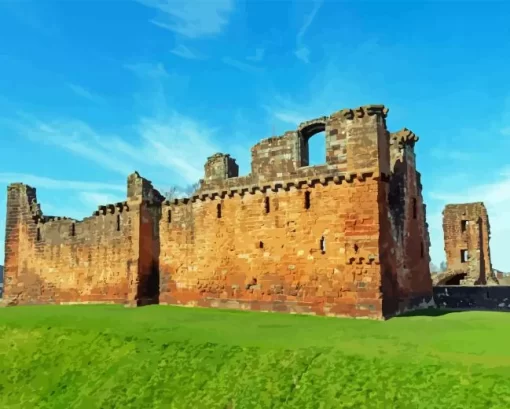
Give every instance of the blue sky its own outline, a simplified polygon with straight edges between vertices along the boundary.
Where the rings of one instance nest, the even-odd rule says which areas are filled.
[[[0,2],[0,135],[1,142],[0,188],[4,192],[9,182],[25,182],[38,188],[38,197],[46,214],[79,217],[91,215],[97,205],[124,199],[127,175],[136,169],[162,190],[174,185],[184,186],[201,178],[206,157],[221,150],[238,159],[241,174],[249,173],[250,147],[260,139],[294,129],[300,121],[330,114],[339,109],[380,102],[390,108],[388,124],[392,132],[407,127],[421,137],[416,149],[428,211],[434,263],[444,260],[441,212],[446,203],[485,201],[493,227],[491,245],[494,268],[510,271],[510,262],[505,253],[510,233],[510,218],[507,211],[510,201],[510,53],[510,2],[419,2],[259,1],[242,2],[233,0],[187,1],[142,0],[138,1],[5,1]],[[5,193],[0,196],[0,230],[5,227]],[[320,158],[322,154],[317,147],[311,157]]]

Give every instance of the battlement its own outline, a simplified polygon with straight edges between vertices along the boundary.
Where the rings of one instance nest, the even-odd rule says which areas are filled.
[[[377,115],[384,119],[386,118],[389,111],[384,105],[378,104],[376,105],[369,105],[361,106],[357,108],[353,109],[344,109],[340,110],[337,114],[349,120],[352,120],[356,118],[362,118],[365,116],[372,116]]]
[[[419,138],[416,134],[407,128],[404,128],[399,131],[390,134],[391,140],[392,145],[399,146],[397,147],[402,148],[407,145],[407,146],[414,147],[415,143],[418,142]]]
[[[345,183],[362,182],[369,180],[376,180],[385,182],[389,181],[388,176],[369,172],[365,173],[341,173],[331,172],[334,174],[310,178],[302,178],[286,179],[258,185],[254,184],[236,186],[221,190],[202,190],[200,194],[185,198],[177,198],[170,201],[167,200],[163,202],[163,206],[184,205],[198,201],[214,200],[216,198],[221,198],[232,197],[236,195],[255,194],[259,192],[264,194],[269,191],[274,192],[278,192],[279,190],[288,191],[293,188],[298,189],[302,189],[311,188],[319,184],[325,186],[332,184],[340,185]]]

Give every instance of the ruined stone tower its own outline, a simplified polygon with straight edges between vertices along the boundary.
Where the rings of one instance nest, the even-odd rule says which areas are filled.
[[[476,285],[497,284],[497,279],[492,269],[489,244],[490,234],[490,225],[487,210],[482,202],[455,204],[447,205],[443,212],[443,225],[445,249],[447,261],[448,271],[438,284],[457,285]]]

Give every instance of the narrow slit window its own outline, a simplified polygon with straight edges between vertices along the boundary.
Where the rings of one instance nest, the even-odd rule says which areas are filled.
[[[311,192],[307,191],[305,192],[304,201],[304,205],[305,209],[310,209],[310,198]]]
[[[266,214],[270,212],[270,199],[267,195],[265,198],[265,212]]]
[[[222,217],[222,208],[221,203],[218,203],[217,206],[217,217],[218,219]]]
[[[422,241],[421,246],[421,252],[420,252],[422,260],[424,257],[424,245]]]
[[[259,248],[262,249],[264,248],[264,243],[261,241],[259,241]]]
[[[41,232],[39,226],[37,229],[37,235],[36,240],[39,241],[41,240]]]
[[[417,202],[416,198],[413,198],[413,219],[417,219]]]
[[[461,261],[462,263],[466,263],[468,261],[469,257],[468,250],[466,249],[464,249],[460,251]]]
[[[172,221],[172,210],[168,210],[167,213],[167,219],[168,223],[171,223]]]
[[[467,231],[467,227],[469,223],[468,220],[462,220],[461,223],[461,230],[462,232],[466,232]]]
[[[326,249],[326,244],[324,236],[322,236],[320,240],[320,249],[323,255],[325,253]]]
[[[75,223],[72,223],[71,228],[71,236],[75,236],[76,233],[75,228]]]
[[[119,231],[120,231],[120,221],[121,223],[120,215],[117,215],[116,222],[116,230]]]

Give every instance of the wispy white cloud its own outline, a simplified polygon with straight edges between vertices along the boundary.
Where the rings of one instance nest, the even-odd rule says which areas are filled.
[[[195,182],[203,176],[203,166],[207,157],[218,149],[212,141],[214,130],[176,112],[169,112],[163,119],[141,118],[136,125],[132,143],[116,135],[102,133],[92,128],[89,124],[75,119],[46,122],[24,114],[18,121],[8,120],[2,121],[20,134],[18,136],[27,138],[34,142],[52,145],[93,162],[98,165],[116,172],[126,177],[138,167],[147,169],[171,171],[189,183]],[[47,185],[51,185],[51,180],[46,180]]]
[[[307,16],[306,14],[305,20],[298,33],[296,38],[296,42],[297,46],[294,52],[297,58],[306,63],[310,63],[309,62],[310,51],[308,47],[303,44],[303,38],[310,26],[313,22],[319,10],[322,5],[323,0],[314,0],[314,6],[311,12]]]
[[[247,59],[248,60],[255,62],[260,62],[263,60],[265,53],[265,49],[263,48],[257,48],[254,55],[252,56],[248,56]]]
[[[126,64],[125,68],[131,71],[138,76],[143,79],[149,79],[160,80],[169,77],[169,73],[167,71],[163,63],[136,63],[134,64]]]
[[[182,58],[195,60],[198,59],[203,59],[203,56],[200,55],[195,52],[194,52],[187,47],[181,44],[180,44],[170,51],[172,53]]]
[[[219,34],[227,24],[230,15],[234,8],[234,0],[210,0],[206,1],[188,0],[135,0],[139,3],[156,10],[158,14],[155,18],[149,21],[157,26],[171,31],[188,38],[197,38]]]
[[[117,184],[113,184],[98,182],[91,182],[56,179],[36,175],[17,173],[4,173],[6,172],[0,174],[0,183],[4,183],[8,184],[13,183],[24,183],[33,187],[40,187],[45,189],[60,190],[82,190],[105,191],[113,191],[126,192],[126,186]]]
[[[310,52],[309,48],[305,46],[301,46],[294,51],[295,56],[299,59],[305,63],[309,63],[310,62],[309,60]]]
[[[71,83],[66,84],[71,90],[73,92],[77,95],[90,101],[97,104],[103,104],[105,100],[101,97],[97,95],[92,93],[83,87],[79,85]]]
[[[87,191],[79,192],[78,197],[82,204],[88,208],[95,208],[100,205],[108,204],[113,203],[117,203],[125,200],[125,196],[121,195],[115,195],[99,192]]]
[[[473,154],[467,152],[452,150],[446,149],[435,149],[430,152],[432,156],[438,159],[445,160],[451,160],[460,161],[469,160],[473,158]]]
[[[263,72],[263,68],[255,66],[251,64],[234,59],[230,57],[223,57],[222,62],[233,67],[245,72],[253,74],[257,74]]]

